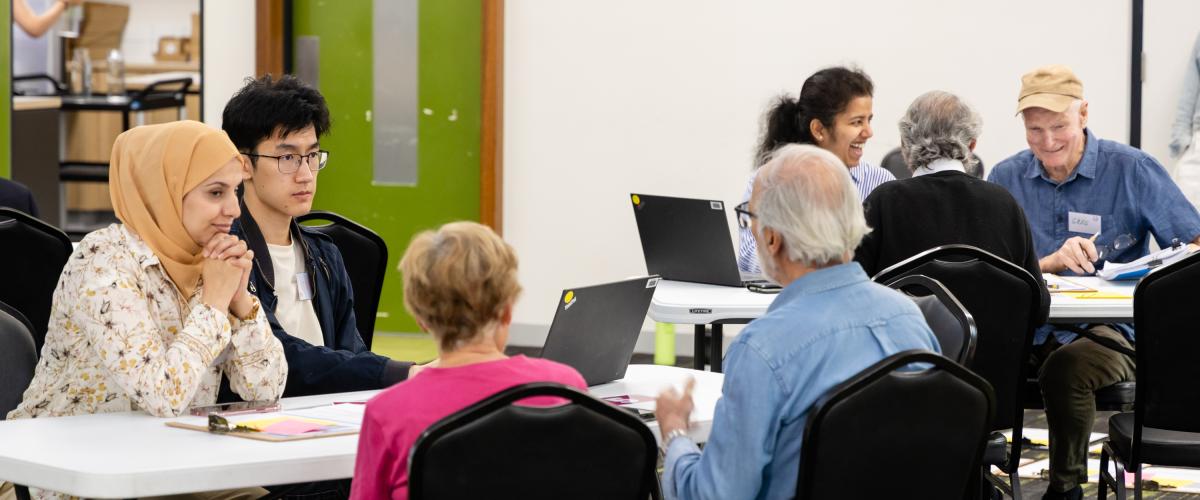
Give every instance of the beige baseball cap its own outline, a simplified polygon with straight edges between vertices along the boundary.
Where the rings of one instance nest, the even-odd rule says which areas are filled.
[[[1073,101],[1083,98],[1083,85],[1071,69],[1064,65],[1046,65],[1038,68],[1022,76],[1022,83],[1016,113],[1020,114],[1023,110],[1033,107],[1043,108],[1058,113],[1066,111]]]

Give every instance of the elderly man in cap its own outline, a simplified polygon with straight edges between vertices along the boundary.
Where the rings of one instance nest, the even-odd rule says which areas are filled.
[[[1098,137],[1087,128],[1088,107],[1079,78],[1066,66],[1054,65],[1038,68],[1024,75],[1016,112],[1023,117],[1028,149],[1004,160],[993,169],[988,179],[1005,187],[1022,207],[1029,221],[1042,273],[1091,274],[1101,265],[1101,261],[1129,262],[1148,253],[1150,234],[1164,247],[1176,242],[1200,242],[1200,215],[1171,180],[1161,164],[1144,151]],[[1081,484],[1087,482],[1086,450],[1095,415],[1094,390],[1134,377],[1134,359],[1096,341],[1045,324],[1035,335],[1034,358],[1045,404],[1050,436],[1050,486],[1045,498],[1082,498]],[[1132,324],[1111,325],[1079,325],[1106,343],[1130,348],[1134,338]]]

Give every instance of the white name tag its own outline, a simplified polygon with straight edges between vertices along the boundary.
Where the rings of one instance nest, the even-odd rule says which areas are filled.
[[[1101,232],[1101,216],[1097,215],[1075,212],[1068,212],[1068,229],[1070,232],[1090,234],[1096,234]]]
[[[295,275],[297,295],[297,300],[304,301],[312,300],[313,296],[312,288],[306,272],[302,272]]]

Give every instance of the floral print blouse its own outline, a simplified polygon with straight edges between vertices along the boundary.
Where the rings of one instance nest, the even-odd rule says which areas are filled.
[[[186,302],[148,245],[122,225],[114,224],[85,236],[69,260],[55,289],[48,332],[35,375],[19,406],[7,415],[9,419],[142,410],[156,416],[178,416],[189,406],[215,403],[223,372],[229,378],[231,388],[246,400],[274,400],[282,395],[288,370],[283,350],[259,307],[254,320],[240,321],[201,302],[201,287]]]

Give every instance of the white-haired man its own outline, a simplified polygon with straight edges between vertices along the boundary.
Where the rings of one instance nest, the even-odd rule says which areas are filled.
[[[1149,253],[1148,236],[1152,234],[1160,246],[1200,241],[1200,216],[1153,157],[1137,149],[1112,141],[1098,139],[1087,127],[1088,107],[1079,78],[1065,65],[1039,67],[1023,76],[1017,111],[1023,118],[1029,149],[1000,162],[988,179],[1006,188],[1022,207],[1029,221],[1042,273],[1091,274],[1101,261],[1129,262]],[[1094,390],[1134,377],[1134,362],[1129,356],[1067,331],[1046,324],[1035,335],[1034,362],[1040,364],[1039,377],[1050,435],[1050,486],[1044,498],[1082,498],[1081,484],[1087,482],[1087,448],[1095,414]],[[1129,349],[1134,337],[1132,324],[1080,325],[1098,336]]]
[[[716,405],[712,430],[703,453],[686,435],[692,403],[688,388],[681,395],[671,391],[658,395],[656,413],[666,451],[662,486],[667,499],[792,498],[796,490],[802,435],[810,408],[826,391],[889,355],[909,349],[941,350],[915,304],[899,293],[871,282],[851,256],[862,237],[868,232],[857,193],[843,163],[832,154],[812,145],[788,145],[779,149],[757,175],[749,202],[737,208],[739,223],[752,229],[764,274],[784,287],[764,316],[748,325],[728,350],[722,399]]]

